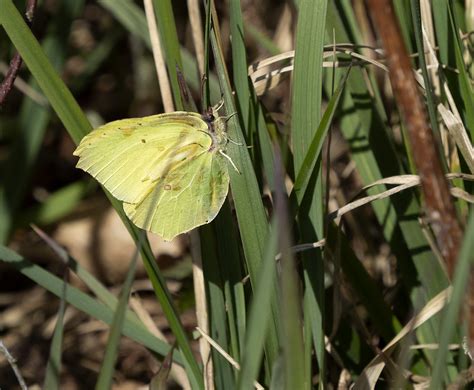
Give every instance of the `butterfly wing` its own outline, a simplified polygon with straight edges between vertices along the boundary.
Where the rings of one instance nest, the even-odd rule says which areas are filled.
[[[93,131],[83,139],[73,154],[80,157],[77,166],[90,174],[106,188],[115,198],[128,203],[138,203],[152,191],[158,181],[168,173],[181,159],[192,157],[192,153],[207,151],[212,144],[212,140],[208,134],[208,127],[199,114],[186,112],[176,112],[156,115],[143,118],[127,119],[111,122]]]
[[[215,150],[196,154],[195,158],[183,161],[173,167],[144,199],[137,204],[124,203],[124,209],[129,218],[139,227],[154,232],[166,240],[170,240],[177,235],[188,231],[198,226],[208,223],[213,220],[219,211],[227,195],[229,186],[229,178],[228,169],[223,157]]]

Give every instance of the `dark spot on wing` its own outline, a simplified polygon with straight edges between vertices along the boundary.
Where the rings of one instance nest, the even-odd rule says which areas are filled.
[[[146,140],[145,139],[141,139],[142,144],[143,143],[146,143]]]

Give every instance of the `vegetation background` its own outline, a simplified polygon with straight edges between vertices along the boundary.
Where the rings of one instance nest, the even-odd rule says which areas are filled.
[[[473,369],[466,340],[469,317],[465,300],[474,251],[472,201],[474,111],[472,89],[472,34],[474,7],[473,1],[399,0],[392,2],[439,148],[465,237],[450,283],[429,218],[425,215],[412,155],[425,152],[408,145],[406,128],[400,117],[387,74],[387,60],[364,0],[219,1],[207,6],[198,1],[133,0],[42,0],[36,5],[31,31],[24,20],[25,1],[0,0],[0,71],[5,74],[16,50],[24,60],[14,87],[6,96],[0,112],[0,350],[0,386],[8,389],[35,385],[47,388],[190,388],[245,389],[261,386],[274,389],[354,388],[472,388]],[[223,98],[227,114],[236,113],[228,122],[229,138],[247,146],[230,143],[227,151],[242,173],[231,171],[231,195],[214,222],[168,244],[149,234],[148,239],[124,217],[120,203],[104,193],[97,183],[75,168],[74,147],[90,129],[113,119],[144,116],[171,110],[199,111]]]

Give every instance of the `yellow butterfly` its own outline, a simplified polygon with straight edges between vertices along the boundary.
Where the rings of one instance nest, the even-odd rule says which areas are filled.
[[[167,241],[180,234],[212,221],[218,213],[227,195],[229,186],[227,159],[238,172],[235,165],[225,151],[228,140],[225,129],[227,118],[221,117],[217,113],[222,104],[211,109],[203,115],[190,112],[175,112],[155,115],[142,118],[124,119],[108,123],[96,129],[82,139],[74,154],[79,157],[77,167],[89,173],[115,197],[123,202],[124,211],[133,223],[139,227],[157,234]]]

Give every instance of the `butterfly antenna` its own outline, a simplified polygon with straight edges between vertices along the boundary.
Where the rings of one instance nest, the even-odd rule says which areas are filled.
[[[216,111],[219,111],[224,105],[224,99],[222,94],[221,99],[216,105],[215,108]]]
[[[226,122],[235,115],[237,115],[237,112],[235,112],[229,115],[220,117],[222,119]]]
[[[241,173],[231,158],[231,157],[226,154],[221,150],[219,150],[219,153],[227,159],[228,159],[231,164],[238,174],[240,175]]]

